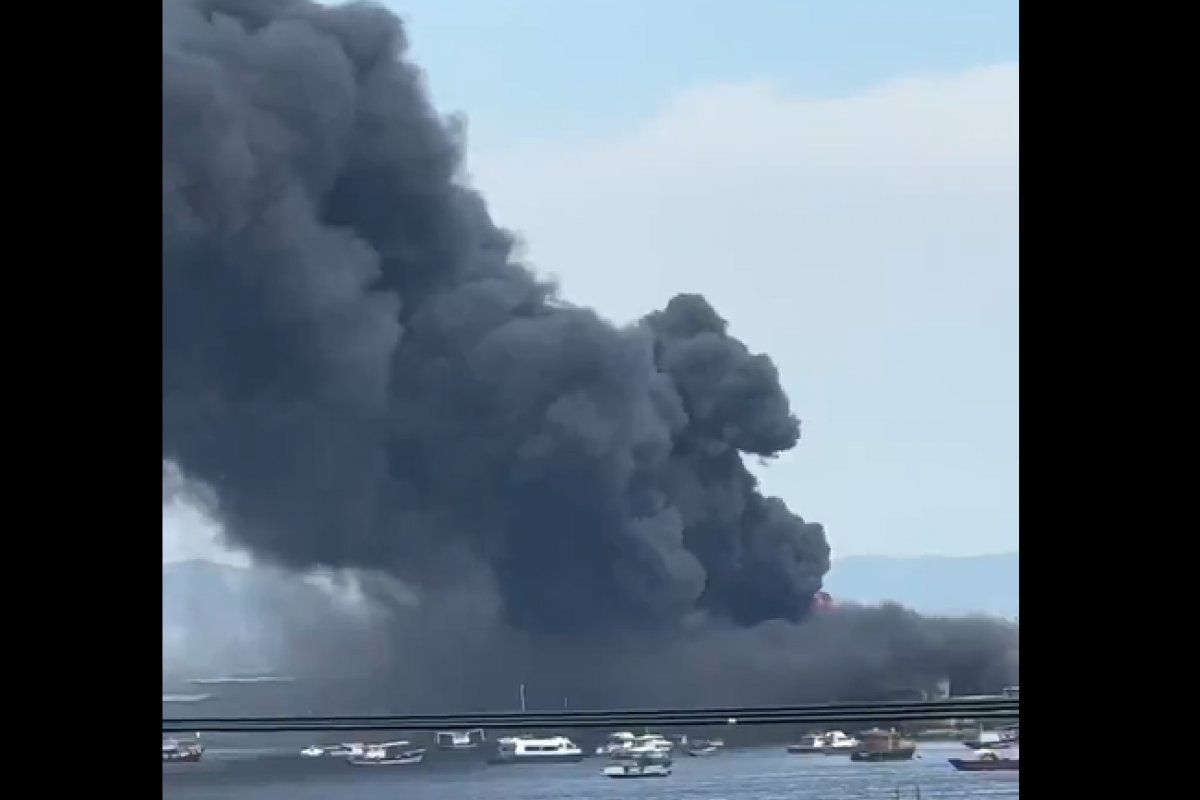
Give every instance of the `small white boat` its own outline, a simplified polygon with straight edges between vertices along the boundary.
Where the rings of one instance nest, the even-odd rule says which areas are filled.
[[[787,751],[793,754],[802,754],[847,755],[855,750],[861,744],[859,740],[837,730],[825,733],[817,733],[805,735],[796,743],[788,746]]]
[[[848,754],[860,746],[861,742],[857,738],[850,736],[839,730],[829,732],[825,736],[826,749],[825,754]]]
[[[646,750],[642,752],[635,753],[628,751],[614,755],[603,771],[604,775],[611,778],[641,778],[666,777],[672,774],[672,762],[669,754],[658,750]]]
[[[403,766],[419,764],[424,760],[425,750],[421,748],[412,748],[410,742],[401,740],[397,741],[379,743],[368,745],[361,755],[350,756],[347,760],[351,766]]]
[[[311,745],[299,751],[299,755],[304,758],[316,758],[326,756],[326,749],[315,745]]]
[[[715,742],[707,740],[695,740],[685,748],[685,752],[692,757],[700,757],[712,755],[718,752],[721,745]]]
[[[623,731],[619,731],[610,734],[605,744],[597,747],[595,751],[595,755],[600,756],[607,756],[630,747],[633,743],[636,737],[631,732]]]
[[[581,761],[584,757],[583,751],[567,737],[558,736],[541,738],[521,736],[517,737],[506,737],[499,740],[497,750],[490,760],[495,764],[526,763],[573,763]]]
[[[486,741],[486,734],[482,727],[463,731],[442,731],[436,733],[435,740],[439,749],[452,751],[471,750],[475,749]]]
[[[635,737],[632,743],[622,752],[635,753],[635,754],[647,751],[652,752],[661,752],[669,755],[673,750],[675,746],[673,742],[662,735],[656,734],[646,734],[644,735]]]
[[[182,740],[170,739],[162,741],[162,759],[163,763],[174,762],[192,763],[201,761],[204,753],[204,748],[197,733],[197,738],[193,740]]]
[[[996,730],[985,730],[980,726],[977,736],[972,739],[964,740],[963,744],[973,751],[991,747],[1005,747],[1019,742],[1019,726],[1010,726]]]

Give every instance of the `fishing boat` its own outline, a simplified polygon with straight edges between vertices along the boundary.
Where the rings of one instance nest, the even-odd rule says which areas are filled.
[[[967,759],[953,758],[949,759],[950,764],[957,770],[967,772],[1000,771],[1019,771],[1019,747],[1010,747],[999,750],[990,748],[977,751],[973,758]]]
[[[809,734],[801,738],[799,742],[787,747],[788,752],[794,754],[846,755],[860,747],[861,741],[838,730],[828,732],[817,734]]]
[[[695,757],[702,757],[715,754],[720,749],[720,745],[711,741],[701,740],[693,740],[685,749],[688,756]]]
[[[981,725],[976,738],[964,740],[963,744],[970,749],[975,751],[997,747],[1005,747],[1019,742],[1019,726],[1012,726],[993,731],[983,730]]]
[[[600,756],[609,756],[620,751],[627,749],[632,746],[636,738],[633,733],[626,731],[620,731],[609,734],[606,743],[595,748],[595,755]]]
[[[660,750],[648,749],[640,752],[627,751],[613,755],[609,763],[603,770],[604,775],[611,778],[643,778],[666,777],[672,774],[672,763],[670,755]]]
[[[845,755],[850,753],[861,746],[860,740],[839,730],[829,732],[825,736],[826,746],[824,752],[825,755]]]
[[[167,763],[194,763],[202,760],[204,749],[198,738],[194,740],[186,741],[171,739],[162,741],[162,762]]]
[[[873,729],[862,734],[861,744],[850,752],[850,760],[857,762],[883,762],[912,760],[916,750],[916,743],[902,738],[896,730]]]
[[[673,752],[675,745],[671,740],[659,734],[649,733],[640,736],[636,736],[626,749],[622,752],[629,752],[638,753],[644,751],[648,751],[664,753],[669,755]]]
[[[566,737],[558,736],[541,738],[525,736],[499,738],[497,750],[490,760],[494,764],[533,763],[573,763],[581,761],[584,757],[584,753],[576,744]]]
[[[422,748],[413,748],[410,742],[399,740],[368,745],[362,755],[352,755],[347,758],[347,763],[353,766],[407,766],[419,764],[423,761],[426,751]]]

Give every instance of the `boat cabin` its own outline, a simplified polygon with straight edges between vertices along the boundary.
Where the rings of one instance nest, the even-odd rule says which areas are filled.
[[[862,733],[860,739],[860,749],[866,753],[881,752],[886,752],[903,748],[907,744],[896,730],[873,729]]]

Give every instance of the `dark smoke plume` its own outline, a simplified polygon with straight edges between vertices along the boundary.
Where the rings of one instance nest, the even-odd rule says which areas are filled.
[[[803,624],[830,563],[824,531],[760,492],[742,456],[772,457],[795,446],[801,433],[770,358],[749,352],[702,296],[682,294],[632,327],[614,327],[589,310],[565,303],[515,257],[513,235],[494,224],[481,196],[462,181],[462,129],[434,111],[396,16],[370,3],[327,7],[305,0],[165,0],[163,6],[163,456],[215,491],[227,534],[261,560],[299,571],[322,566],[384,572],[427,599],[421,610],[395,609],[389,636],[366,636],[383,669],[437,671],[451,695],[478,675],[447,672],[453,651],[469,638],[503,681],[537,668],[560,676],[564,691],[589,685],[598,701],[616,701],[586,654],[603,643],[608,665],[672,656],[675,687],[708,687],[734,673],[761,678],[753,691],[788,695],[801,664],[860,662],[858,677],[870,681],[878,659],[861,657],[879,636],[904,642],[885,651],[920,668],[1004,653],[1008,636],[955,637],[954,629],[880,609],[840,627],[832,617]],[[452,598],[473,598],[488,610],[461,610]],[[971,653],[945,656],[952,640]]]

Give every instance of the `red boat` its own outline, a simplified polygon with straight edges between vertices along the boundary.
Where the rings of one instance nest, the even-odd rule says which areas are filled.
[[[850,760],[854,762],[874,762],[907,761],[913,758],[917,747],[915,742],[902,738],[896,730],[874,729],[861,733],[861,744],[850,752]]]

